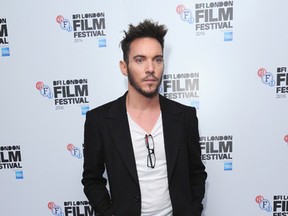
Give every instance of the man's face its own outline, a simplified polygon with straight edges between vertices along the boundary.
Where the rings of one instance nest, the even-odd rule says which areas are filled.
[[[163,55],[162,48],[160,44],[156,39],[150,38],[140,38],[133,41],[130,46],[129,59],[129,63],[127,66],[127,73],[129,84],[128,90],[132,88],[142,95],[146,97],[152,97],[158,94],[159,85],[160,86],[164,69]]]

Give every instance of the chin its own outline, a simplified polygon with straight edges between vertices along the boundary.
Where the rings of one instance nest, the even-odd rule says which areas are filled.
[[[152,91],[146,91],[140,90],[139,93],[148,98],[152,98],[156,96],[157,94],[158,96],[158,90]]]

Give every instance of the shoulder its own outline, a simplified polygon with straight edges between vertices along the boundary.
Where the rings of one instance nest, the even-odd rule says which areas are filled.
[[[177,112],[181,112],[195,114],[196,116],[196,111],[195,107],[188,106],[164,97],[165,96],[160,95],[160,100],[161,106],[165,112],[165,110],[171,110]]]
[[[108,102],[92,109],[87,112],[87,115],[93,115],[104,114],[108,112],[113,105],[114,103],[115,105],[116,100],[115,100]]]
[[[108,116],[112,113],[113,114],[114,112],[118,112],[121,110],[125,109],[125,102],[126,94],[124,94],[124,95],[112,101],[106,103],[95,108],[91,110],[86,113],[86,118],[94,117],[98,117],[99,118]]]

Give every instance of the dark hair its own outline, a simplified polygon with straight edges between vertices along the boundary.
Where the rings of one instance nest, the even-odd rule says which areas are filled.
[[[123,39],[120,43],[123,53],[123,60],[128,64],[129,60],[128,57],[130,49],[131,42],[132,42],[136,39],[141,38],[148,37],[156,39],[160,44],[163,51],[164,45],[164,37],[166,34],[168,30],[165,25],[158,25],[158,22],[154,22],[150,20],[145,19],[142,23],[141,21],[137,26],[133,26],[132,24],[129,25],[129,29],[127,33],[124,29],[124,33],[125,35]]]

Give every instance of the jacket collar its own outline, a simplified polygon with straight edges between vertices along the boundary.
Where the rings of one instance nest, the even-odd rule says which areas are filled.
[[[123,96],[117,99],[109,111],[106,117],[107,122],[109,127],[111,131],[111,135],[118,149],[121,156],[133,178],[138,182],[137,169],[136,167],[132,141],[130,133],[128,120],[126,106],[126,101],[127,91]],[[178,108],[175,104],[164,97],[160,95],[160,105],[162,114],[163,128],[166,155],[168,175],[168,180],[172,175],[173,171],[177,157],[177,153],[179,148],[181,133],[183,130],[183,125],[182,110]]]

